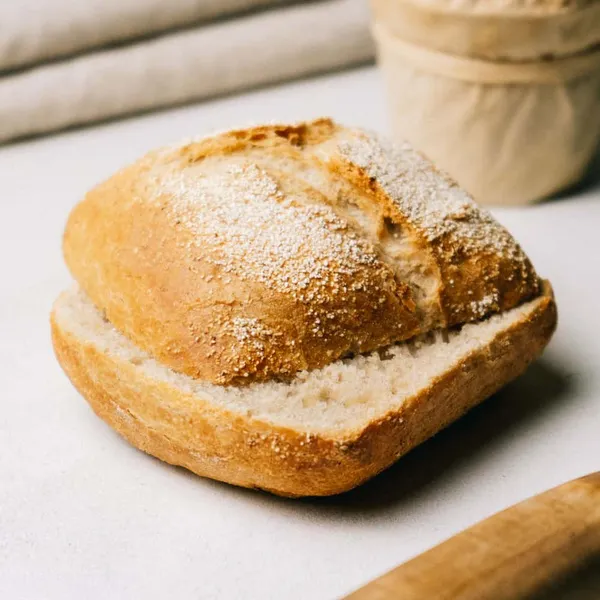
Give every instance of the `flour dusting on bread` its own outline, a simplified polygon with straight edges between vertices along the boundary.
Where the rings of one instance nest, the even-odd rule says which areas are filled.
[[[274,179],[251,162],[230,167],[222,174],[210,175],[194,172],[193,168],[164,175],[157,193],[157,200],[169,196],[167,210],[173,220],[184,225],[194,234],[192,243],[200,247],[207,246],[207,240],[217,240],[217,255],[206,259],[219,266],[222,273],[235,273],[238,277],[255,279],[274,290],[293,294],[308,302],[327,300],[322,295],[340,292],[341,276],[357,277],[354,286],[366,285],[359,279],[360,266],[377,264],[377,256],[367,242],[358,238],[332,210],[325,206],[303,206],[295,198],[284,197]]]
[[[229,132],[165,151],[153,152],[92,191],[74,212],[65,236],[65,256],[75,277],[112,324],[144,349],[177,371],[221,385],[238,385],[274,379],[288,380],[300,371],[320,368],[340,358],[381,349],[431,330],[461,325],[513,308],[538,294],[538,279],[532,266],[511,236],[447,177],[407,145],[386,145],[368,134],[323,119],[298,125],[273,125]],[[256,324],[240,336],[239,322]]]
[[[504,256],[508,255],[514,260],[524,261],[524,255],[510,234],[482,207],[478,206],[468,194],[443,173],[435,169],[430,162],[407,143],[390,144],[374,136],[358,131],[354,140],[340,144],[340,151],[345,158],[362,168],[379,184],[398,206],[407,219],[421,229],[429,242],[434,243],[443,236],[454,236],[465,251],[474,252],[487,247]]]

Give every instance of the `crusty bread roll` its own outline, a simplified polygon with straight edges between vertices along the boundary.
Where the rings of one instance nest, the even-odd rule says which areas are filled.
[[[452,181],[407,145],[391,146],[369,134],[322,119],[301,125],[255,127],[153,152],[92,190],[70,215],[64,238],[64,257],[79,286],[60,296],[52,313],[53,340],[59,363],[96,412],[136,447],[200,475],[289,496],[326,495],[345,491],[367,480],[522,372],[549,341],[557,319],[550,284],[541,281],[515,240]]]

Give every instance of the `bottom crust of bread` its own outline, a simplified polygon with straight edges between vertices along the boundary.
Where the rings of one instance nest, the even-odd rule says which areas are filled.
[[[57,357],[65,372],[96,413],[134,446],[170,464],[182,466],[199,475],[249,488],[257,488],[288,497],[333,495],[354,488],[385,469],[410,450],[450,424],[525,370],[541,353],[555,330],[557,315],[551,288],[545,283],[543,295],[505,315],[486,342],[470,348],[447,368],[428,379],[426,384],[404,396],[383,413],[375,416],[365,413],[364,421],[345,428],[337,426],[329,429],[304,423],[282,422],[202,397],[189,386],[176,384],[165,378],[155,377],[135,359],[120,352],[109,352],[82,328],[75,327],[62,315],[60,307],[69,292],[59,298],[51,317],[52,337]]]

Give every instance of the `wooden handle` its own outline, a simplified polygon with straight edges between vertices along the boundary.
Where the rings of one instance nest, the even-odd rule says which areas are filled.
[[[387,573],[346,597],[346,600],[421,600],[425,599],[448,600],[510,600],[527,597],[541,590],[549,583],[571,572],[586,561],[600,554],[600,472],[565,484],[520,503],[477,524],[454,537]]]

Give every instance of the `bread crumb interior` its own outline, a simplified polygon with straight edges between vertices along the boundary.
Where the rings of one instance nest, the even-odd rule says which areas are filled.
[[[75,287],[61,295],[54,306],[54,315],[58,325],[85,344],[89,344],[119,361],[127,362],[139,369],[143,376],[166,383],[195,398],[240,414],[274,424],[312,432],[337,431],[356,428],[398,407],[432,383],[435,378],[472,353],[486,346],[500,333],[535,309],[539,298],[481,322],[463,325],[460,329],[435,331],[410,341],[396,344],[380,351],[338,360],[322,368],[299,373],[289,382],[275,381],[255,383],[242,387],[214,385],[173,371],[144,352],[113,327],[80,289]]]

